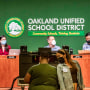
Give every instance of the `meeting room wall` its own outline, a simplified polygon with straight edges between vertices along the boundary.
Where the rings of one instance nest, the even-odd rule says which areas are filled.
[[[90,31],[90,0],[0,0],[0,35],[5,35],[7,39],[7,43],[14,49],[18,49],[23,45],[27,45],[28,49],[28,51],[37,51],[39,47],[43,47],[47,45],[48,45],[47,40],[47,36],[29,36],[28,33],[28,19],[31,18],[64,18],[84,18],[85,22],[84,23],[84,30],[83,28],[84,34]],[[71,48],[73,48],[74,54],[75,54],[79,53],[77,51],[82,49],[83,42],[84,44],[85,42],[85,36],[83,35],[81,36],[55,36],[56,41],[58,46],[62,47],[63,45],[67,45]],[[5,29],[5,25],[7,20],[12,17],[16,17],[21,19],[24,23],[25,29],[24,27],[24,32],[21,36],[16,38],[10,37],[10,36],[6,34]]]

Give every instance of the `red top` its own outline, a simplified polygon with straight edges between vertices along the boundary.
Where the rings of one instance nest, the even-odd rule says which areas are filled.
[[[2,49],[0,49],[0,55],[8,55],[9,54],[9,50],[7,51],[4,50],[4,53]],[[8,44],[8,48],[11,49],[11,46],[9,45]]]

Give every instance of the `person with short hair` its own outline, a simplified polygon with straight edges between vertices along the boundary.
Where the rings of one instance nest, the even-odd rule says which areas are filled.
[[[60,90],[83,90],[84,86],[83,84],[83,80],[81,70],[79,63],[75,60],[72,60],[68,52],[69,51],[67,51],[63,49],[59,50],[58,51],[56,54],[57,59],[59,63],[57,66],[57,71],[58,79],[60,87]]]
[[[11,49],[11,46],[7,44],[7,41],[5,36],[3,35],[2,34],[0,41],[0,55],[8,55],[9,53],[9,49]]]
[[[49,60],[49,57],[48,53],[44,52],[40,53],[40,55],[39,64],[33,66],[29,68],[24,78],[24,80],[25,82],[30,84],[29,87],[29,89],[27,90],[57,90],[58,85],[57,80],[58,82],[57,77],[57,72],[56,67],[53,66],[48,64]]]
[[[83,45],[83,50],[90,50],[90,32],[86,33],[85,37],[86,41]]]
[[[49,45],[44,47],[47,48],[51,48],[51,51],[57,51],[62,48],[59,47],[61,46],[57,46],[56,43],[54,36],[48,36],[47,39]]]

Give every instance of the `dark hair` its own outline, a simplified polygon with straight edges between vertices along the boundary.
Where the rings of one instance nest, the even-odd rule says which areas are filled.
[[[77,68],[75,63],[73,62],[69,53],[69,52],[63,49],[61,49],[65,51],[66,57],[69,64],[78,71],[78,68]],[[59,54],[60,49],[58,52]]]
[[[1,41],[1,37],[0,35],[0,39]]]
[[[89,32],[87,33],[86,33],[85,37],[90,36],[90,32]]]
[[[78,71],[78,69],[76,65],[72,60],[70,55],[68,51],[64,50],[65,52],[68,63],[70,63],[70,65]]]
[[[48,35],[47,40],[51,37],[55,37],[53,36],[49,36]]]
[[[48,52],[42,52],[40,53],[41,59],[48,59],[50,55]]]
[[[9,49],[7,43],[5,45],[5,51],[8,51]],[[2,35],[0,41],[4,36],[6,39],[5,35]],[[2,49],[1,42],[0,44],[0,48]]]

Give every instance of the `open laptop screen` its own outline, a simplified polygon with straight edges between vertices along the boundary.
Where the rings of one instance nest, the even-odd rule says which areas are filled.
[[[9,51],[9,55],[19,55],[20,53],[20,49],[10,49]]]

